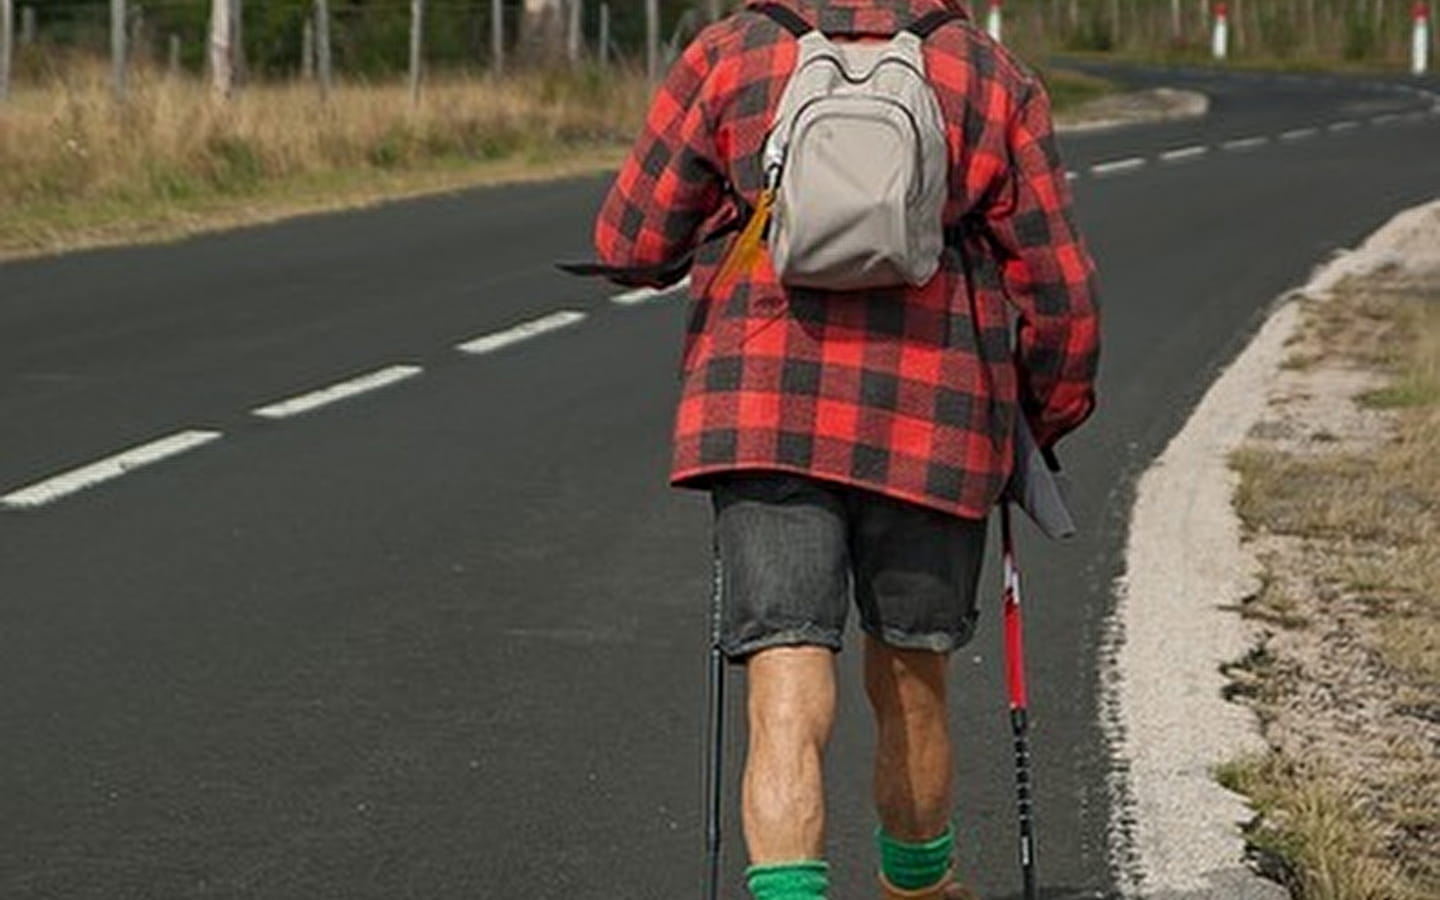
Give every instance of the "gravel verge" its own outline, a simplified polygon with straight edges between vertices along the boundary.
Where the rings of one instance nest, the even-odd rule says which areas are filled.
[[[1099,98],[1083,105],[1074,111],[1062,113],[1055,118],[1058,133],[1088,133],[1132,125],[1199,118],[1208,114],[1210,103],[1208,96],[1200,92],[1163,87],[1146,90],[1117,94]]]
[[[1254,874],[1246,859],[1243,826],[1255,816],[1246,800],[1216,783],[1215,768],[1237,758],[1267,751],[1251,709],[1225,700],[1227,681],[1221,667],[1247,653],[1255,644],[1254,624],[1238,614],[1244,600],[1260,588],[1260,567],[1251,548],[1243,546],[1241,524],[1231,502],[1239,480],[1228,459],[1267,410],[1270,388],[1286,360],[1301,319],[1295,296],[1322,296],[1346,278],[1420,259],[1440,247],[1440,220],[1433,205],[1404,212],[1355,250],[1330,262],[1300,291],[1282,298],[1255,338],[1214,384],[1187,423],[1139,483],[1127,549],[1127,573],[1120,583],[1110,633],[1113,655],[1105,674],[1107,727],[1118,765],[1112,790],[1117,809],[1111,843],[1112,862],[1126,896],[1172,900],[1285,898],[1287,890]]]

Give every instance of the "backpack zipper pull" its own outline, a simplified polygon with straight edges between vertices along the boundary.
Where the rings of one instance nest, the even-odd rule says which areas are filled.
[[[777,189],[783,169],[783,163],[778,159],[772,159],[767,162],[765,172],[764,189],[772,193]]]

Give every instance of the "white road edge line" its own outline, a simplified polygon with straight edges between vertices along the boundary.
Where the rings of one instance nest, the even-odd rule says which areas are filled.
[[[670,296],[689,289],[690,280],[688,276],[681,281],[668,287],[659,289],[653,288],[640,288],[615,295],[610,298],[611,302],[620,305],[636,305],[645,303],[652,300]]]
[[[1360,126],[1359,122],[1352,120],[1342,120],[1333,122],[1328,125],[1328,130],[1332,132],[1337,132],[1353,130]]]
[[[562,310],[502,331],[478,337],[460,344],[455,348],[463,352],[475,355],[491,352],[506,346],[552,331],[572,325],[586,318],[586,313],[575,310]]]
[[[74,493],[126,474],[134,470],[199,447],[222,437],[222,432],[203,430],[187,430],[132,448],[90,464],[67,471],[0,497],[0,509],[28,509],[42,506]]]
[[[1166,151],[1160,154],[1160,160],[1167,162],[1175,162],[1194,158],[1206,155],[1209,151],[1208,147],[1201,145],[1195,145]]]
[[[371,391],[391,385],[419,374],[423,371],[422,367],[410,365],[394,365],[313,391],[263,406],[252,410],[253,415],[270,419],[282,419],[309,412],[321,407]]]
[[[1306,127],[1285,131],[1280,136],[1283,141],[1296,141],[1306,139],[1318,135],[1318,129],[1313,127]]]
[[[1264,136],[1257,136],[1226,141],[1222,145],[1223,149],[1228,150],[1244,150],[1262,146],[1269,143],[1269,138]]]
[[[1065,178],[1067,182],[1072,182],[1077,180],[1081,177],[1079,172],[1072,170],[1067,170],[1065,173]]]
[[[1400,121],[1403,117],[1403,114],[1393,113],[1372,117],[1370,121],[1376,125],[1385,125]]]
[[[1129,172],[1144,167],[1147,161],[1140,157],[1131,157],[1123,159],[1091,165],[1090,170],[1092,174],[1099,176]]]

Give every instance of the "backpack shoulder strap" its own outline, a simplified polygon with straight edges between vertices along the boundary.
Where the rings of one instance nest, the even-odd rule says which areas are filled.
[[[958,21],[962,19],[961,15],[951,10],[943,9],[936,9],[922,16],[907,27],[905,31],[913,34],[923,41],[944,25],[952,21]]]
[[[750,11],[766,16],[796,37],[796,39],[816,30],[791,8],[778,3],[764,3],[749,7]]]

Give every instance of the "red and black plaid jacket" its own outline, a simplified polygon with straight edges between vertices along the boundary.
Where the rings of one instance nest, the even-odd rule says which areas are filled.
[[[683,392],[676,420],[672,482],[700,487],[709,475],[736,470],[782,470],[853,485],[966,517],[986,516],[1010,475],[1016,408],[1023,410],[1043,446],[1082,423],[1092,409],[1098,342],[1093,265],[1070,215],[1071,197],[1054,140],[1048,99],[1039,81],[967,20],[946,25],[925,41],[926,65],[945,117],[950,149],[950,194],[944,220],[954,228],[938,274],[924,287],[848,292],[785,289],[765,259],[750,273],[711,289],[720,262],[732,240],[703,241],[757,201],[762,185],[761,152],[775,108],[796,60],[796,40],[768,17],[745,10],[709,27],[689,46],[659,90],[641,135],[599,214],[594,237],[602,262],[621,267],[661,267],[699,246],[692,271],[693,300],[683,356]],[[784,0],[785,4],[833,38],[889,36],[948,0]],[[1012,314],[1019,322],[1018,344],[1012,349]]]

